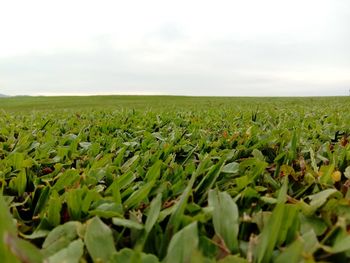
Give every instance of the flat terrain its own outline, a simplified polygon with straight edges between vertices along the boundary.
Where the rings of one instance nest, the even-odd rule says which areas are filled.
[[[252,111],[254,107],[266,105],[266,109],[273,107],[280,107],[284,108],[290,106],[300,107],[305,106],[311,107],[309,109],[321,107],[330,107],[335,108],[338,106],[342,107],[338,110],[346,110],[346,106],[350,105],[350,97],[327,97],[291,98],[285,97],[281,98],[275,97],[261,97],[257,98],[251,97],[197,97],[175,96],[88,96],[44,97],[36,97],[24,96],[22,97],[14,97],[0,98],[0,110],[16,112],[43,111],[71,110],[76,111],[99,109],[117,110],[120,109],[155,109],[164,111],[172,107],[179,111],[183,110],[186,111],[196,109],[196,110],[211,109],[207,107],[216,107],[221,106],[227,109],[241,110],[241,107],[247,107],[242,109]]]
[[[346,262],[350,260],[350,143],[350,97],[290,98],[232,98],[145,96],[96,96],[92,97],[24,97],[0,98],[0,245],[0,256],[4,262],[41,262],[45,259],[51,262],[291,262]]]

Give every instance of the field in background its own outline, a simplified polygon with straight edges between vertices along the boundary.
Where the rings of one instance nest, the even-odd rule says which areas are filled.
[[[41,262],[44,258],[51,262],[78,262],[82,259],[98,262],[272,262],[299,262],[334,261],[345,262],[350,259],[350,179],[350,118],[348,97],[310,98],[230,98],[150,96],[97,96],[93,97],[26,97],[0,98],[0,257],[6,262]]]
[[[124,108],[129,109],[146,109],[144,108],[161,109],[168,108],[172,106],[178,110],[197,109],[221,106],[231,108],[238,106],[256,107],[260,105],[267,105],[279,107],[290,106],[303,106],[318,107],[322,105],[327,106],[331,106],[335,103],[343,109],[350,103],[350,97],[316,97],[302,98],[298,97],[294,98],[262,97],[258,98],[250,97],[197,97],[175,96],[99,96],[43,97],[35,97],[25,96],[23,97],[18,97],[0,98],[0,109],[7,111],[27,112],[30,111],[52,111],[65,109],[78,111],[96,109],[107,109],[111,110]]]

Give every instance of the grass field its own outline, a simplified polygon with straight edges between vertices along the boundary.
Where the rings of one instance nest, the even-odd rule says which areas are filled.
[[[350,141],[350,97],[308,98],[253,98],[137,96],[98,96],[93,97],[24,97],[0,98],[0,257],[3,262],[206,262],[346,262],[350,260]]]
[[[224,108],[238,111],[242,109],[238,107],[247,107],[251,111],[260,106],[267,106],[266,109],[273,107],[280,107],[284,108],[289,106],[294,107],[301,107],[305,106],[310,107],[309,109],[321,107],[335,107],[340,106],[340,111],[350,104],[350,97],[321,97],[297,98],[262,97],[258,98],[250,97],[197,97],[175,96],[87,96],[55,97],[36,97],[24,96],[18,97],[0,98],[0,109],[12,112],[45,111],[68,110],[80,111],[85,110],[98,110],[103,109],[114,110],[118,110],[122,108],[127,109],[147,109],[166,110],[170,107],[174,107],[177,111],[200,110],[221,106]]]

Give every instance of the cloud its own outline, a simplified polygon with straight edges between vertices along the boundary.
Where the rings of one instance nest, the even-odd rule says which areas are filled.
[[[19,11],[21,21],[14,20],[10,13],[0,10],[0,26],[12,20],[11,28],[5,26],[0,49],[0,93],[14,94],[83,94],[102,93],[212,95],[232,96],[255,95],[263,96],[276,95],[340,95],[348,92],[350,84],[350,33],[349,22],[350,6],[348,1],[312,0],[307,2],[300,0],[282,2],[277,0],[257,1],[223,1],[215,5],[210,1],[181,1],[169,6],[161,1],[155,0],[151,3],[140,3],[139,9],[135,9],[132,3],[121,4],[108,0],[105,5],[80,1],[75,2],[63,20],[62,16],[69,2],[65,0],[56,6],[57,13],[44,1],[34,0],[49,13],[37,10],[31,4],[26,7],[34,13]],[[80,11],[83,5],[86,11],[77,18],[76,13]],[[8,4],[16,11],[17,4]]]
[[[113,38],[107,35],[93,39],[93,48],[87,51],[66,51],[47,54],[30,54],[23,56],[5,58],[0,61],[0,78],[3,85],[0,93],[15,94],[81,94],[104,93],[135,94],[216,95],[232,96],[257,95],[265,96],[274,95],[342,95],[350,84],[349,63],[349,55],[347,51],[333,48],[331,54],[322,56],[322,51],[326,49],[321,45],[310,44],[299,45],[295,43],[267,43],[218,40],[200,44],[192,42],[178,32],[173,36],[179,44],[172,47],[173,40],[169,40],[169,35],[165,34],[165,43],[154,42],[153,36],[145,36],[145,40],[129,49],[118,46]],[[156,39],[164,35],[158,34]]]

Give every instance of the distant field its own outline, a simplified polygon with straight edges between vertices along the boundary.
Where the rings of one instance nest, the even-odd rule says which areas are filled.
[[[121,262],[222,262],[348,262],[350,258],[350,124],[350,97],[308,98],[250,98],[143,96],[95,96],[91,97],[26,97],[0,98],[0,262]]]
[[[324,97],[294,98],[278,98],[274,97],[270,98],[258,97],[260,98],[248,97],[199,97],[165,96],[90,96],[54,97],[27,97],[18,97],[0,98],[0,108],[9,111],[52,111],[64,109],[69,110],[74,110],[78,111],[86,109],[110,109],[110,110],[123,108],[136,109],[150,108],[157,109],[173,107],[177,108],[178,110],[195,109],[220,106],[228,108],[243,107],[251,108],[251,107],[267,105],[270,107],[274,106],[278,107],[291,106],[302,106],[317,107],[321,106],[332,107],[332,103],[343,109],[350,104],[350,97]]]

